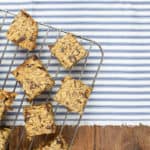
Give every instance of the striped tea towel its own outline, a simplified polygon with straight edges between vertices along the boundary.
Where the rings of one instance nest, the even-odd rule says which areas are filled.
[[[26,9],[36,20],[56,27],[65,29],[67,31],[82,35],[96,41],[101,44],[105,54],[103,64],[98,76],[93,93],[91,96],[86,108],[81,124],[91,125],[95,124],[99,125],[114,124],[120,125],[121,124],[136,125],[140,123],[147,125],[150,125],[150,0],[91,0],[93,1],[85,0],[12,0],[0,0],[0,9],[7,9],[15,14],[21,9]],[[5,59],[1,65],[0,74],[1,87],[8,71],[8,66],[13,56],[13,51],[14,47],[11,42],[6,52]],[[20,102],[21,96],[18,96],[13,106],[14,107],[13,111],[8,112],[4,123],[11,124],[15,118]],[[89,78],[83,77],[88,83],[96,65],[98,57],[97,55],[98,51],[96,49],[90,57],[89,72],[87,71]],[[6,43],[5,34],[8,26],[12,19],[10,16],[5,23],[6,28],[4,27],[0,32],[0,50],[3,49]],[[65,109],[60,107],[56,120],[61,124],[64,118]],[[6,84],[6,88],[10,90],[14,87],[14,78],[10,75],[9,79]],[[78,116],[72,114],[68,117],[67,124],[74,124]],[[23,50],[22,53],[18,55],[14,67],[21,63],[25,53]],[[24,124],[22,113],[22,109],[21,108],[16,125]],[[23,93],[18,84],[17,90],[21,95]],[[45,95],[39,99],[44,102]],[[49,34],[50,38],[54,38],[54,35]],[[2,14],[0,17],[0,24],[2,21]],[[42,42],[39,38],[39,47]],[[45,57],[40,58],[45,62]],[[53,65],[55,71],[55,62]],[[27,104],[25,101],[23,105]],[[42,31],[40,36],[42,37]]]

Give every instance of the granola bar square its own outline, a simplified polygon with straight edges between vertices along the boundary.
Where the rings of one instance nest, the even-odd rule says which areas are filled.
[[[46,103],[48,104],[43,104],[31,106],[28,106],[24,107],[24,114],[25,122],[25,126],[27,133],[28,136],[30,137],[40,135],[46,134],[50,134],[55,133],[56,128],[54,120],[54,116],[52,106],[50,103]]]
[[[8,128],[0,128],[0,150],[5,150],[6,148],[6,143],[10,134],[10,131],[12,131]]]
[[[47,144],[43,146],[42,144],[39,148],[35,149],[37,150],[68,150],[68,144],[67,143],[61,135],[55,137],[53,137],[55,138],[47,142]]]
[[[89,86],[85,85],[82,81],[74,79],[70,76],[66,76],[62,82],[62,84],[60,88],[56,94],[54,98],[54,100],[63,105],[67,107],[69,111],[76,112],[82,114],[87,101],[92,91],[92,88]]]
[[[35,49],[36,45],[36,41],[38,33],[38,25],[36,21],[26,12],[23,10],[21,10],[15,18],[10,26],[10,28],[8,30],[7,35],[6,35],[9,40],[13,42],[17,45],[21,47],[29,50],[30,51],[34,49]]]
[[[13,69],[12,73],[16,79],[22,86],[27,96],[29,101],[31,102],[34,98],[38,96],[43,92],[48,89],[51,89],[53,87],[54,83],[54,81],[42,63],[38,58],[36,55],[34,55],[28,58],[28,59],[24,61],[24,63],[19,66],[14,70]]]
[[[0,120],[2,120],[4,113],[5,112],[10,109],[14,99],[15,99],[15,98],[17,94],[13,92],[11,92],[4,90],[0,89]]]
[[[49,48],[53,56],[54,55],[62,65],[63,67],[67,69],[71,69],[72,67],[73,66],[79,62],[80,60],[88,55],[88,53],[83,46],[79,43],[74,35],[70,33],[67,33],[66,35],[56,41],[56,42],[53,46],[49,45]]]

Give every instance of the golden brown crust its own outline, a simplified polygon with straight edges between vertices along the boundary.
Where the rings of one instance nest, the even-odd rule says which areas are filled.
[[[15,77],[18,82],[22,85],[25,92],[27,96],[29,101],[32,101],[35,97],[39,95],[46,90],[52,88],[54,84],[54,80],[51,77],[46,69],[42,63],[38,58],[36,55],[34,55],[25,60],[23,64],[19,65],[16,69],[12,71],[12,73]]]
[[[56,137],[52,140],[47,143],[46,145],[42,146],[42,145],[38,148],[35,150],[67,150],[68,149],[68,145],[62,136],[58,136]]]
[[[5,146],[9,136],[11,130],[8,128],[0,128],[0,150],[5,150]]]
[[[38,25],[36,21],[27,13],[23,10],[21,10],[15,18],[10,27],[8,30],[7,34],[7,38],[13,42],[17,45],[21,47],[30,50],[28,51],[35,49],[36,47],[36,41],[38,33]]]
[[[46,134],[50,134],[55,133],[56,128],[54,120],[54,117],[52,105],[49,103],[45,104],[43,104],[31,106],[28,106],[24,107],[24,114],[25,122],[25,126],[27,133],[28,136],[30,137],[40,135]]]
[[[81,114],[82,114],[87,101],[92,91],[92,88],[84,84],[82,81],[73,79],[71,76],[66,76],[64,79],[60,88],[56,94],[54,98],[57,102],[65,106],[70,110],[68,111],[77,112]]]
[[[3,117],[4,112],[10,109],[14,99],[15,99],[15,98],[17,94],[13,92],[10,92],[3,90],[0,89],[0,121]]]
[[[67,33],[65,36],[57,40],[55,44],[53,45],[55,46],[50,46],[49,44],[49,47],[51,52],[59,61],[64,67],[64,68],[69,69],[77,63],[83,58],[87,56],[87,52],[81,44],[77,41],[76,37],[71,34],[72,33]]]

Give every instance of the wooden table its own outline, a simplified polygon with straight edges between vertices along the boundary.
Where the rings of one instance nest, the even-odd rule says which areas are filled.
[[[142,126],[133,127],[121,126],[108,126],[104,127],[96,126],[81,126],[75,140],[75,142],[72,148],[72,150],[150,150],[150,127]],[[9,147],[10,147],[10,150],[14,150],[16,146],[17,141],[19,141],[21,135],[21,131],[24,129],[21,127],[17,127],[12,134]],[[70,126],[65,126],[63,133],[64,137],[67,141],[69,141],[74,130],[74,127]],[[24,136],[21,146],[23,148],[19,148],[22,150],[26,150],[29,145],[29,143]],[[38,145],[42,140],[45,140],[45,137],[41,137],[36,139],[35,140],[34,145]],[[50,138],[49,136],[48,139]]]

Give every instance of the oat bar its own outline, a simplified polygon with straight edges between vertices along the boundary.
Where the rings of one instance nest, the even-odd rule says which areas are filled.
[[[82,81],[73,79],[71,76],[66,76],[62,82],[62,84],[60,88],[56,94],[54,98],[57,102],[67,107],[68,109],[69,110],[73,112],[77,112],[81,114],[82,114],[86,103],[92,91],[92,88],[84,84]]]
[[[35,150],[68,150],[68,145],[62,136],[58,136],[56,137],[52,140],[47,143],[46,145],[42,146],[41,146],[37,149]]]
[[[54,84],[54,80],[51,77],[46,69],[42,63],[38,58],[36,55],[34,55],[28,58],[28,59],[24,61],[24,63],[19,66],[14,70],[13,69],[12,73],[18,82],[19,81],[23,88],[27,96],[29,101],[31,101],[36,97],[46,90],[52,88]]]
[[[0,120],[2,120],[5,110],[6,111],[10,109],[14,99],[15,99],[16,95],[16,93],[12,92],[10,92],[3,90],[0,89]]]
[[[6,143],[8,139],[10,133],[10,129],[8,128],[0,128],[0,150],[5,150],[6,146]]]
[[[40,135],[46,134],[50,134],[55,133],[56,128],[54,120],[54,116],[52,106],[50,103],[46,103],[48,104],[43,104],[31,106],[28,106],[24,107],[24,112],[25,124],[25,128],[28,136],[30,137]]]
[[[50,50],[52,54],[53,55],[55,56],[64,67],[64,68],[69,69],[77,63],[83,58],[87,56],[88,53],[84,48],[77,40],[75,36],[70,33],[67,33],[65,36],[57,40],[55,44],[54,45],[54,46],[49,45]]]
[[[38,25],[36,21],[27,13],[23,10],[21,10],[15,18],[12,23],[9,29],[8,28],[7,37],[8,39],[13,42],[17,45],[21,47],[29,50],[30,51],[34,49],[35,49],[36,45],[36,41],[38,33]]]

